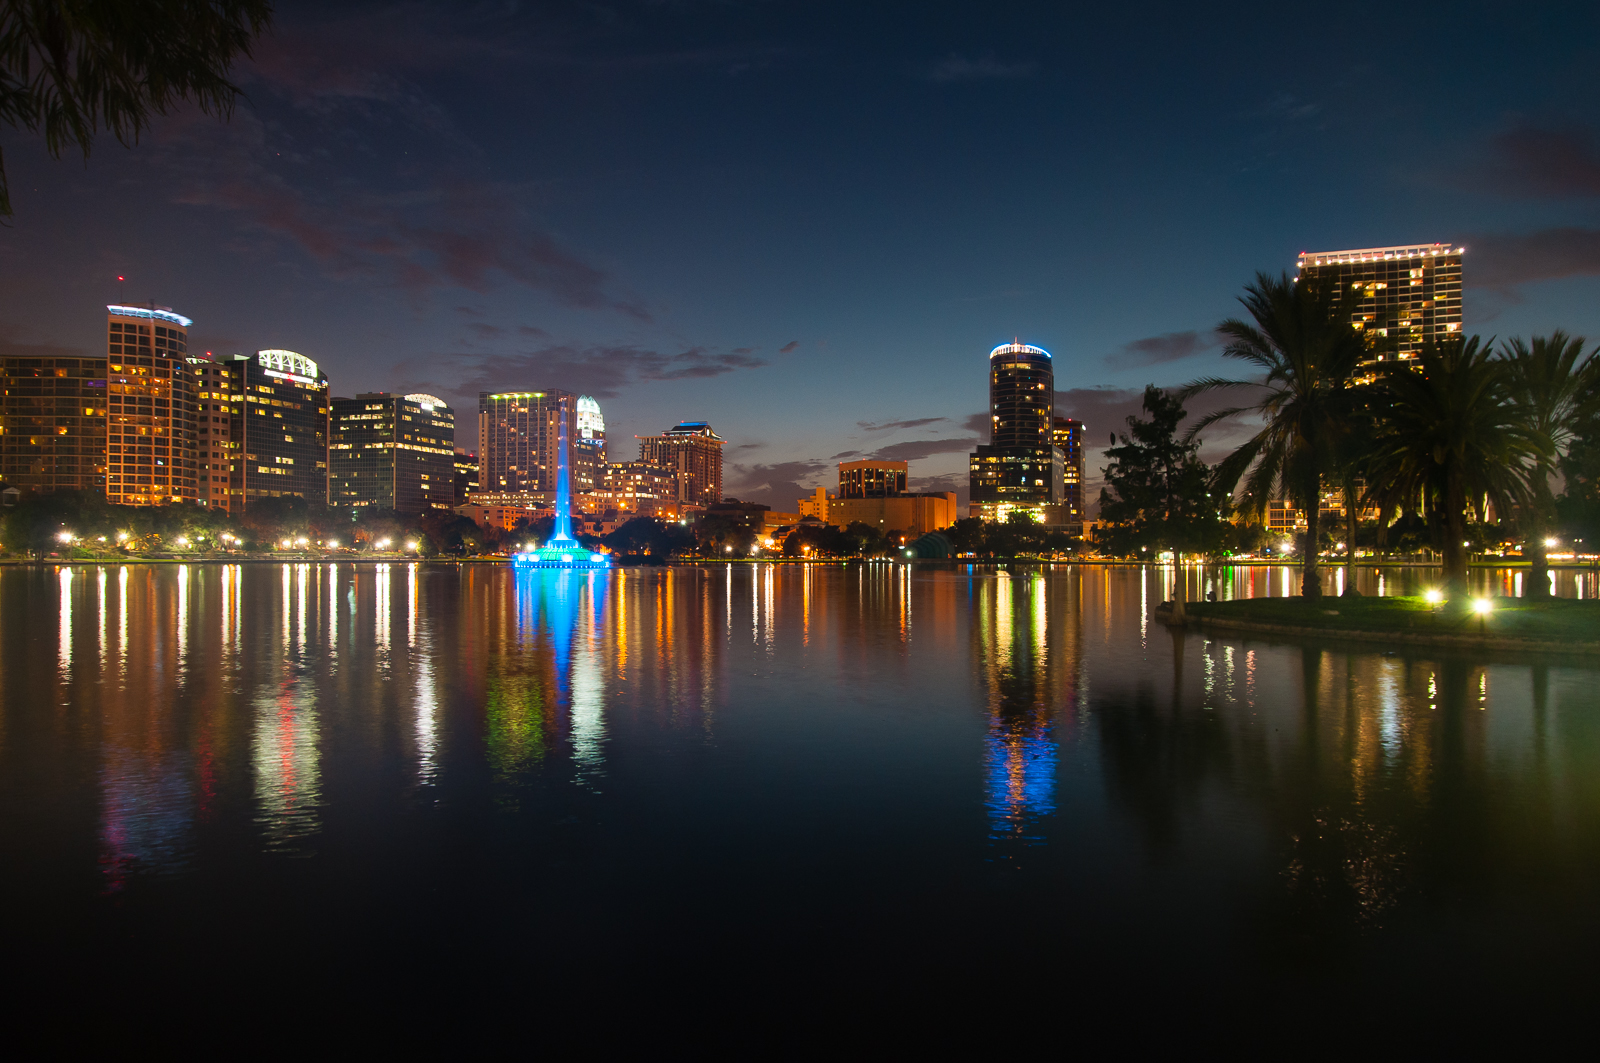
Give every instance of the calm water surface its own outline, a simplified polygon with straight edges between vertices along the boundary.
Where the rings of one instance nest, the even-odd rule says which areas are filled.
[[[1600,669],[1593,663],[1170,634],[1150,613],[1173,589],[1169,570],[1090,567],[705,566],[578,575],[491,566],[313,564],[16,568],[0,570],[0,834],[9,967],[32,972],[24,1001],[146,1031],[231,1023],[284,1034],[307,1022],[379,1023],[390,1036],[527,1027],[599,1040],[627,1028],[704,1038],[748,1023],[793,1033],[839,1028],[938,1032],[941,1022],[1018,1034],[1022,1023],[1099,1025],[1128,1008],[1150,1009],[1140,1029],[1178,1021],[1310,1022],[1347,1032],[1390,1021],[1473,1023],[1588,1005],[1600,932]],[[1191,571],[1189,596],[1293,593],[1293,572],[1264,568]],[[1362,573],[1365,592],[1414,590],[1433,577],[1424,569]],[[1594,596],[1590,574],[1559,573],[1563,594]],[[1510,591],[1513,574],[1481,572],[1483,588]]]

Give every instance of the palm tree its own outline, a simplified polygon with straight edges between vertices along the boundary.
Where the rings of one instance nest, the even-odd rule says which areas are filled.
[[[1469,508],[1484,510],[1490,504],[1503,513],[1530,500],[1528,468],[1553,454],[1549,441],[1515,399],[1515,377],[1507,360],[1494,358],[1491,345],[1474,338],[1426,346],[1414,361],[1388,363],[1374,387],[1383,412],[1369,465],[1375,495],[1389,502],[1421,502],[1442,545],[1446,593],[1453,603],[1463,603],[1467,589],[1466,521]]]
[[[1184,387],[1182,399],[1217,388],[1254,390],[1254,403],[1218,410],[1200,419],[1189,432],[1189,438],[1220,419],[1243,414],[1259,416],[1265,426],[1218,466],[1215,474],[1218,487],[1231,493],[1244,480],[1240,508],[1260,515],[1272,498],[1289,497],[1306,515],[1308,530],[1302,557],[1302,595],[1314,599],[1321,596],[1318,562],[1322,480],[1338,467],[1341,441],[1348,432],[1357,404],[1350,385],[1368,351],[1362,335],[1338,318],[1336,291],[1328,285],[1259,273],[1241,300],[1254,322],[1229,317],[1217,329],[1227,340],[1223,353],[1258,368],[1265,376],[1252,380],[1205,377]]]
[[[1541,598],[1550,597],[1549,563],[1545,538],[1553,518],[1555,505],[1549,482],[1558,459],[1568,451],[1579,418],[1582,399],[1600,368],[1600,360],[1583,356],[1584,338],[1570,337],[1558,329],[1548,337],[1534,337],[1529,344],[1515,338],[1502,346],[1502,355],[1510,364],[1514,397],[1519,406],[1525,410],[1535,428],[1549,440],[1554,452],[1535,459],[1529,468],[1531,496],[1525,530],[1531,554],[1530,570],[1524,588],[1524,597]]]

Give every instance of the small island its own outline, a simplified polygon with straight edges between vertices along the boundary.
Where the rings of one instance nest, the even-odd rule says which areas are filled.
[[[1365,641],[1494,649],[1539,650],[1573,653],[1600,653],[1600,600],[1544,599],[1493,597],[1476,599],[1465,607],[1431,602],[1422,597],[1300,597],[1256,598],[1209,602],[1185,602],[1180,615],[1171,603],[1163,603],[1157,614],[1164,622],[1209,630],[1252,632],[1277,635],[1313,635]]]

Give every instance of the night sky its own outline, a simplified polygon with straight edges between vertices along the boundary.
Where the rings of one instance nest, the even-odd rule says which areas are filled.
[[[1441,240],[1466,246],[1466,331],[1509,337],[1562,329],[1600,339],[1600,17],[1594,4],[1061,5],[709,2],[341,5],[281,3],[273,33],[237,75],[248,96],[227,126],[193,113],[171,116],[131,152],[104,138],[90,160],[49,160],[38,141],[8,131],[1,136],[18,216],[0,235],[1,346],[101,351],[105,304],[118,299],[168,305],[195,319],[190,348],[228,353],[283,346],[319,360],[339,396],[366,390],[431,391],[453,401],[470,447],[479,389],[568,388],[600,397],[616,461],[638,456],[632,436],[703,418],[728,440],[727,493],[791,510],[799,492],[834,481],[840,455],[911,458],[914,488],[966,490],[965,462],[986,405],[986,352],[1015,336],[1055,353],[1059,412],[1082,417],[1101,446],[1147,381],[1170,386],[1226,367],[1210,333],[1256,270],[1292,270],[1296,252]],[[1205,452],[1212,458],[1240,426],[1219,426]]]

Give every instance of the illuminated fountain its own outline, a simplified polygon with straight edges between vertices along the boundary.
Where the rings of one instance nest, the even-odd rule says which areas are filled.
[[[574,569],[592,570],[610,568],[611,560],[607,554],[589,551],[572,536],[570,512],[570,484],[567,421],[564,405],[558,412],[557,481],[553,533],[550,539],[536,550],[514,554],[515,565],[537,568]]]

